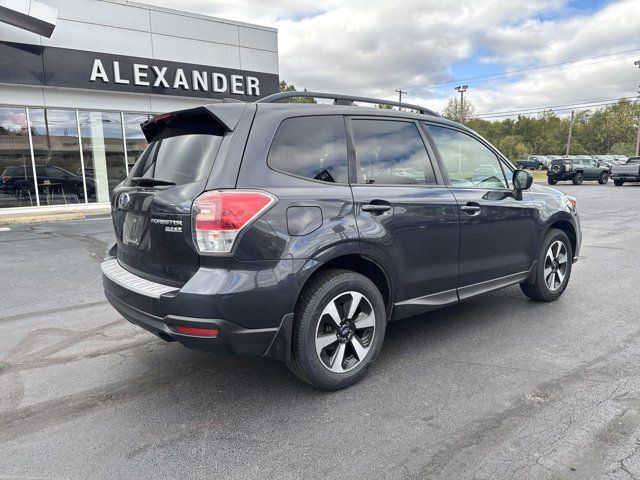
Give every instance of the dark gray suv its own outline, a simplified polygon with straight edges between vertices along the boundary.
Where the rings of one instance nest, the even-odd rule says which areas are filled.
[[[580,248],[581,234],[575,199],[548,187],[533,185],[530,173],[516,169],[492,145],[472,131],[419,106],[329,94],[291,92],[273,95],[253,104],[224,103],[161,115],[141,125],[150,143],[126,179],[112,194],[112,214],[117,240],[102,265],[105,296],[123,317],[168,341],[177,341],[188,347],[209,350],[224,347],[241,354],[262,355],[285,361],[298,377],[322,389],[339,389],[358,381],[381,350],[387,322],[413,316],[509,285],[519,284],[524,294],[537,301],[554,301],[564,292]],[[333,104],[280,103],[296,96],[334,99]],[[419,112],[359,107],[354,102],[387,103]]]

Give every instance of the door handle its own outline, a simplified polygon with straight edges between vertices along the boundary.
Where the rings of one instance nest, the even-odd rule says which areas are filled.
[[[479,205],[470,203],[460,207],[460,209],[469,215],[472,216],[478,215],[481,211],[481,207]]]
[[[363,205],[362,206],[362,210],[377,215],[391,210],[391,205],[385,204],[365,204]]]

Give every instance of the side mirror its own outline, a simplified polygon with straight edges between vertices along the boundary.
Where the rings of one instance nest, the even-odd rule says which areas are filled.
[[[533,181],[533,177],[531,173],[525,170],[515,170],[513,174],[512,181],[514,188],[514,196],[519,199],[521,198],[521,192],[524,190],[528,190],[532,185]]]

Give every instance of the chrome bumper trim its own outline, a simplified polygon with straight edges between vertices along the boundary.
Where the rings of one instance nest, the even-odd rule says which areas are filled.
[[[119,264],[117,259],[111,259],[103,261],[101,265],[103,274],[113,282],[131,291],[153,298],[159,298],[164,294],[172,292],[178,292],[178,288],[150,281],[134,274],[126,270]]]

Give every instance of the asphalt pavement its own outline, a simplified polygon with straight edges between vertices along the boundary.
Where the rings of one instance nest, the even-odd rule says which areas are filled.
[[[532,479],[640,479],[640,187],[586,184],[557,186],[576,197],[583,224],[583,248],[568,288],[561,300],[548,304],[529,301],[516,286],[425,315],[389,325],[382,353],[362,383],[336,393],[321,392],[297,380],[283,364],[267,359],[197,352],[161,340],[123,320],[107,303],[102,292],[99,263],[113,235],[109,219],[13,226],[0,235],[0,478],[102,479],[215,478],[244,479],[355,478]]]

